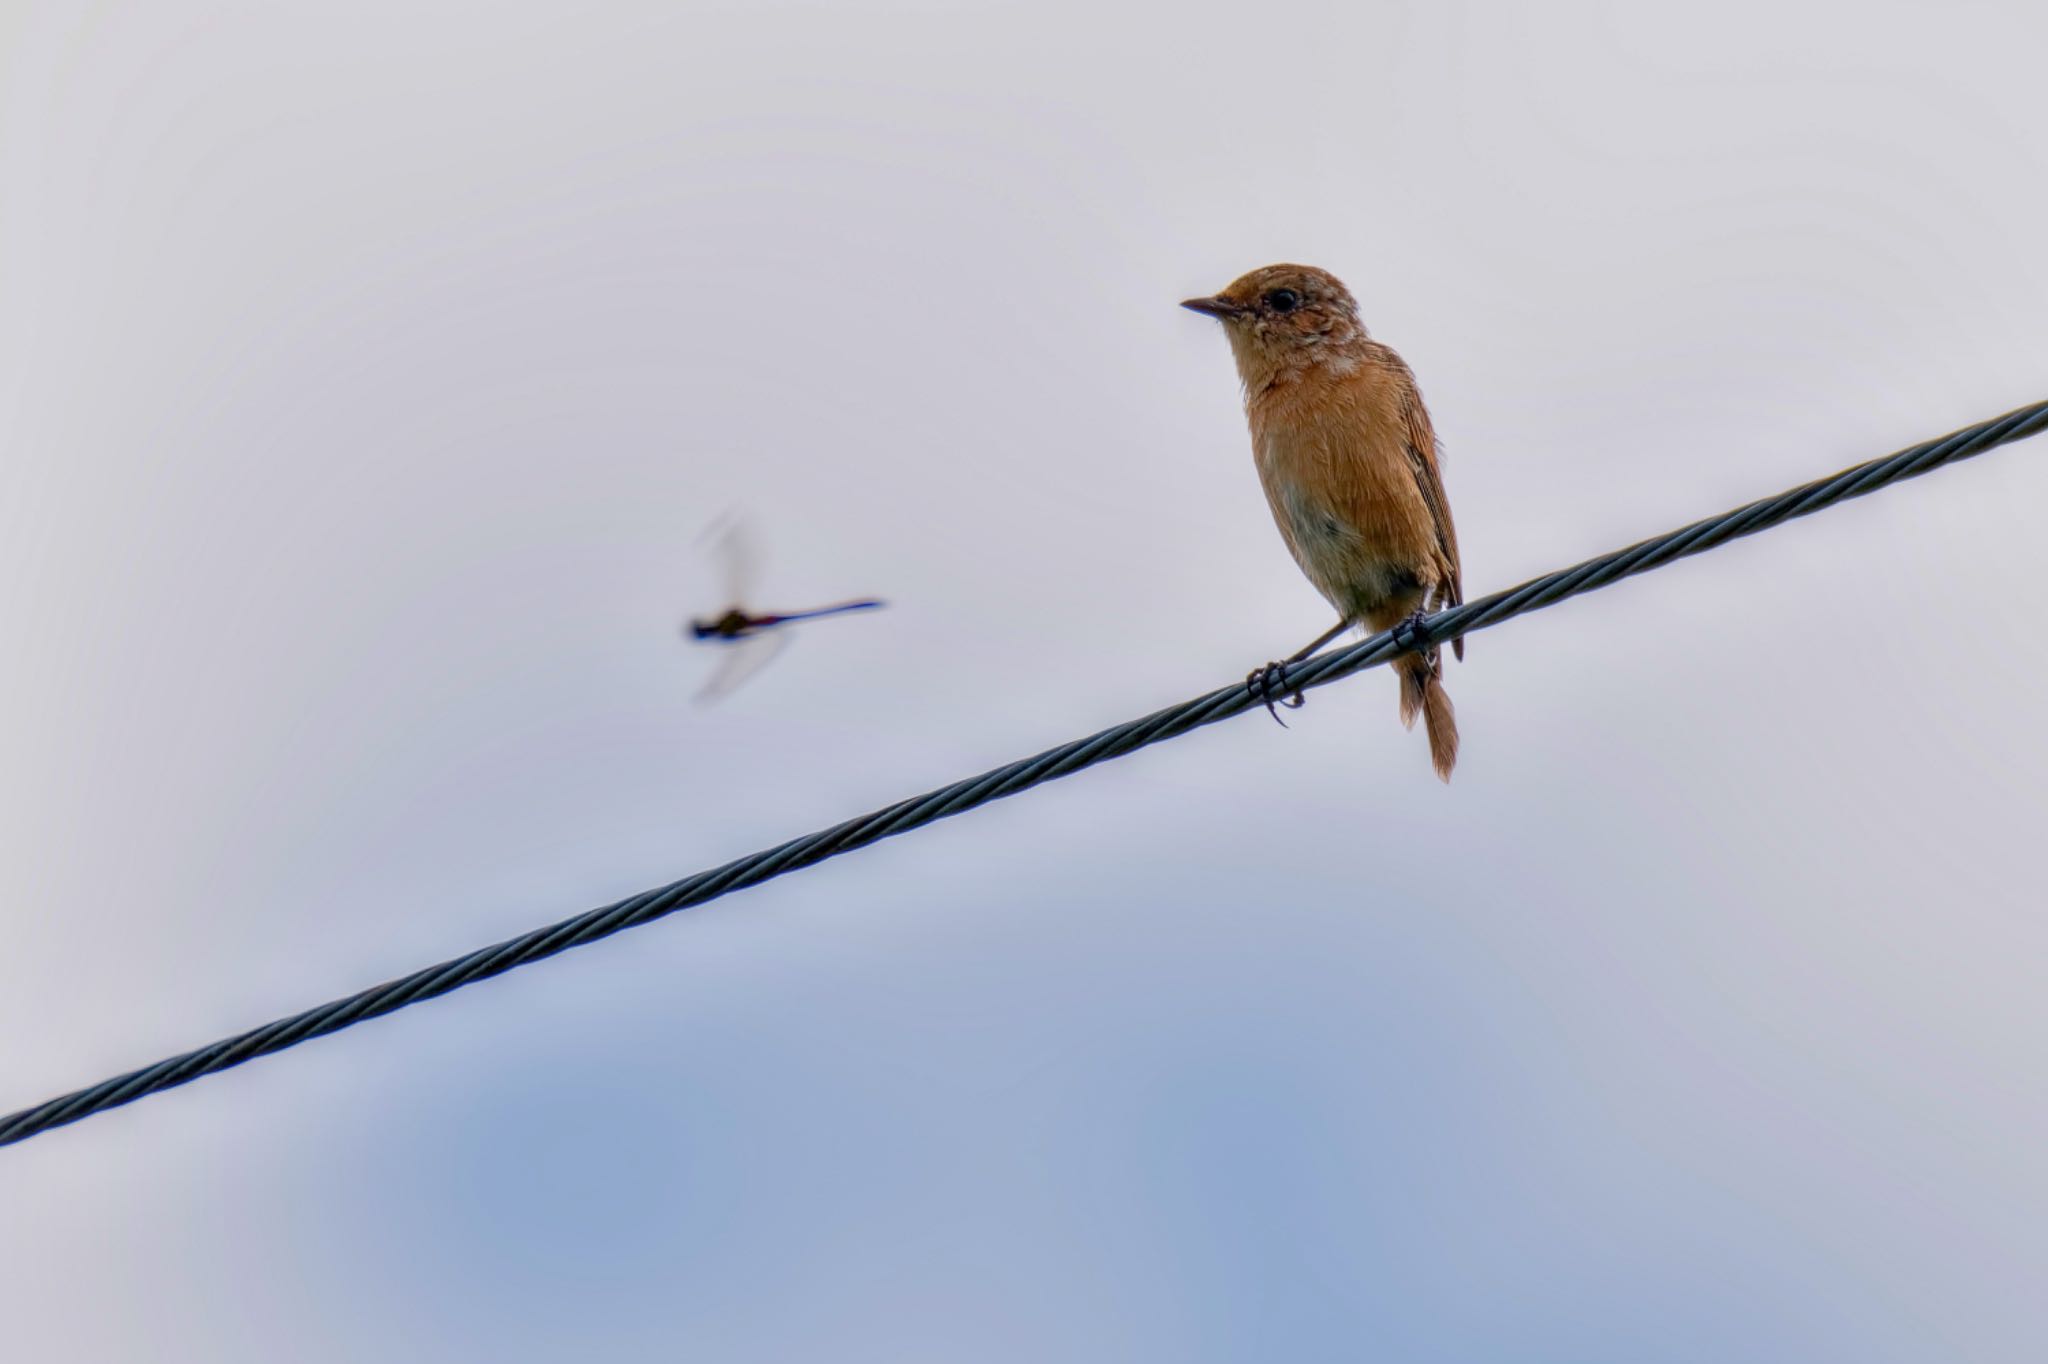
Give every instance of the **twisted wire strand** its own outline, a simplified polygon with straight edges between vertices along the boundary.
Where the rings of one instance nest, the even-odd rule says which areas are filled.
[[[0,1119],[2,1146],[400,1009],[1022,791],[1260,706],[1239,683],[725,864],[56,1098]],[[1420,626],[1428,641],[1447,642],[1983,452],[2048,429],[2046,400],[1454,608],[1428,616]],[[1417,641],[1384,631],[1354,645],[1322,653],[1285,669],[1281,685],[1289,690],[1314,688],[1389,661]]]

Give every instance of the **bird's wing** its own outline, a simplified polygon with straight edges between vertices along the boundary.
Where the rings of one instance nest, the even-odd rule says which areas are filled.
[[[1439,584],[1436,596],[1436,609],[1463,604],[1461,572],[1456,536],[1440,473],[1438,444],[1427,412],[1411,372],[1397,359],[1403,381],[1400,405],[1406,451],[1414,478],[1433,522],[1439,558]],[[1464,654],[1463,637],[1453,641],[1454,654],[1462,661]]]

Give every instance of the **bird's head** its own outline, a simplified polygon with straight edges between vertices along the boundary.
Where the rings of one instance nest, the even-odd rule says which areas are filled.
[[[1186,300],[1180,305],[1222,321],[1247,388],[1255,392],[1282,375],[1317,367],[1347,370],[1355,365],[1354,351],[1368,337],[1351,294],[1334,275],[1309,265],[1275,264],[1249,272],[1215,295]]]

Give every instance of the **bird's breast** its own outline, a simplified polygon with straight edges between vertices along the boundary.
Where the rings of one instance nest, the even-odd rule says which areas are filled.
[[[1298,566],[1323,595],[1347,615],[1378,610],[1384,603],[1411,593],[1430,575],[1431,525],[1397,428],[1356,398],[1349,402],[1272,404],[1251,413],[1255,463],[1276,523]]]

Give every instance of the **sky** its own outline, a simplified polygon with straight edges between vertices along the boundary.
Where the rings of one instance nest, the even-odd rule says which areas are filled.
[[[1417,372],[1443,442],[1469,591],[1476,596],[2048,395],[2048,103],[2037,72],[2048,12],[2011,3],[1456,4],[278,3],[11,3],[0,7],[0,1102],[7,1112],[1223,685],[1328,624],[1262,508],[1224,340],[1175,302],[1278,259],[1331,268]],[[1318,691],[1285,732],[1255,714],[356,1029],[0,1151],[0,1299],[12,1348],[45,1361],[665,1357],[717,1360],[2035,1361],[2048,1349],[2048,1013],[2042,879],[2048,444],[2030,442],[1481,634],[1448,676],[1465,743],[1454,783],[1439,786],[1382,670]],[[721,605],[699,532],[737,507],[765,544],[764,608],[883,595],[887,611],[816,624],[724,704],[692,703],[713,659],[676,627]]]

